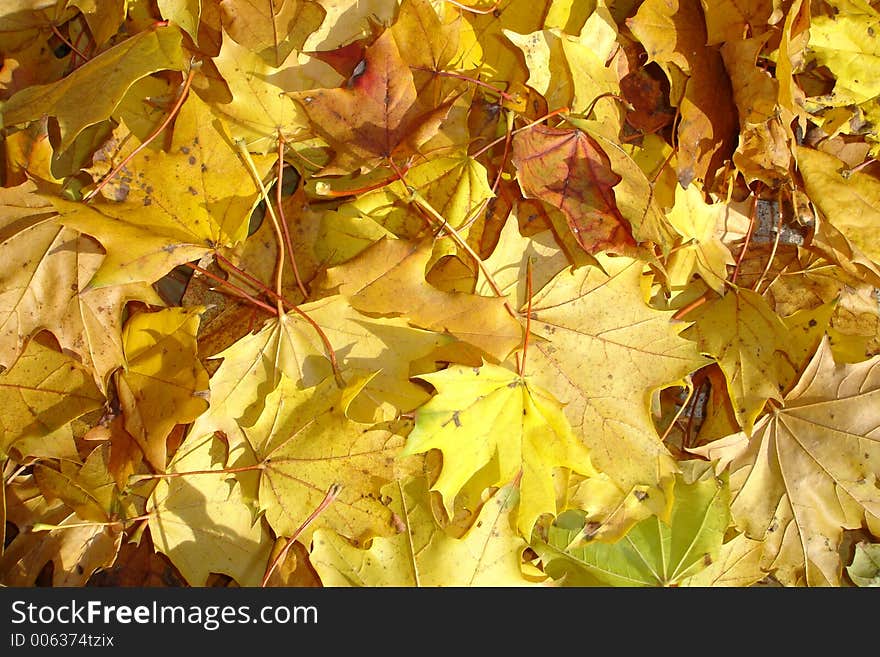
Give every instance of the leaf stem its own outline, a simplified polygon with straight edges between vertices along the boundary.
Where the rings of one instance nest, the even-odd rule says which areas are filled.
[[[50,27],[53,32],[62,42],[65,45],[69,48],[85,62],[86,62],[90,59],[84,54],[68,39],[62,34],[58,28],[54,23],[50,23]]]
[[[284,239],[287,249],[287,253],[290,260],[297,285],[299,288],[304,300],[308,299],[309,294],[301,278],[296,259],[293,246],[282,203],[283,172],[284,166],[284,142],[279,131],[278,138],[278,169],[276,185],[276,203],[281,221],[280,222]]]
[[[512,135],[530,128],[554,116],[561,114],[570,112],[570,108],[566,107],[561,107],[523,126],[512,131]],[[475,159],[496,145],[509,138],[507,134],[494,140],[472,155],[470,156]]]
[[[266,468],[263,462],[255,464],[233,468],[199,470],[182,472],[159,473],[139,475],[131,475],[129,478],[129,483],[137,483],[144,481],[155,479],[162,479],[182,477],[194,475],[221,474],[225,474],[263,470]]]
[[[463,10],[474,14],[483,15],[493,13],[500,5],[502,0],[496,0],[492,6],[486,9],[478,9],[460,3],[455,0],[445,0],[450,4]]]
[[[467,252],[474,260],[486,278],[488,283],[497,296],[501,298],[508,313],[513,317],[518,319],[519,315],[512,307],[492,275],[488,270],[480,257],[448,221],[425,199],[419,193],[416,189],[408,184],[403,177],[403,172],[399,171],[392,160],[391,165],[397,172],[401,180],[405,185],[411,201],[426,213],[430,220],[439,223],[439,231],[445,230],[461,249]]]
[[[98,185],[83,198],[83,202],[88,202],[133,159],[136,155],[150,144],[159,134],[163,132],[173,119],[178,113],[188,95],[194,76],[198,66],[191,65],[190,69],[182,87],[181,91],[175,104],[164,120],[152,133],[106,176],[101,181]]]
[[[526,277],[527,293],[528,297],[525,332],[522,353],[522,357],[518,364],[518,372],[521,378],[524,376],[531,328],[532,310],[532,299],[533,291],[532,278],[531,257],[527,262]]]
[[[499,89],[484,81],[464,75],[460,73],[451,71],[444,71],[418,66],[410,66],[411,69],[427,72],[440,76],[466,81],[472,83],[477,86],[487,89],[497,94],[504,99],[510,101],[515,101],[515,96]]]
[[[186,262],[185,265],[205,276],[234,291],[236,295],[241,297],[272,314],[277,314],[277,309],[254,297],[230,281],[222,278],[203,268],[190,262]]]
[[[243,139],[237,139],[236,144],[253,180],[257,184],[270,217],[276,236],[276,241],[278,249],[278,254],[275,265],[275,279],[276,305],[279,318],[285,314],[282,301],[282,291],[283,269],[285,257],[285,246],[282,232],[278,218],[275,212],[267,190]]]
[[[676,311],[672,316],[672,319],[677,320],[682,320],[684,316],[707,302],[712,291],[713,290],[708,290],[702,294],[702,295]]]
[[[318,506],[287,540],[283,548],[276,556],[268,567],[261,582],[261,588],[265,588],[271,575],[280,562],[284,559],[295,541],[316,518],[328,508],[331,503],[337,498],[342,489],[341,484],[333,483],[329,488],[322,501]]]
[[[507,112],[507,130],[504,143],[504,149],[500,165],[491,189],[492,189],[493,194],[497,194],[497,190],[500,184],[505,167],[507,163],[510,151],[510,147],[512,143],[513,131],[513,124],[514,116],[513,112]]]
[[[749,215],[749,226],[747,231],[742,249],[738,257],[734,271],[731,277],[731,283],[736,283],[740,270],[742,262],[749,247],[751,239],[753,234],[756,221],[758,194],[754,193]]]

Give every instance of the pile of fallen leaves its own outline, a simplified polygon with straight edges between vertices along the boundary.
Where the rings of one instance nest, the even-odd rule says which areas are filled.
[[[0,11],[2,143],[0,208],[0,456],[3,466],[1,583],[6,585],[531,586],[862,586],[880,583],[880,132],[880,11],[869,0],[275,0],[7,0]]]

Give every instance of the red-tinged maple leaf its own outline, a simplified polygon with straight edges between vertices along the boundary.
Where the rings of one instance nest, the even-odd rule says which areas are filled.
[[[581,130],[563,130],[541,126],[536,126],[515,136],[513,142],[513,160],[521,188],[525,196],[542,200],[559,209],[565,214],[570,228],[581,247],[590,254],[606,251],[620,251],[635,244],[629,225],[618,210],[613,188],[622,178],[612,170],[609,158],[595,140]]]
[[[399,51],[391,32],[386,31],[369,47],[344,86],[338,88],[312,90],[291,95],[301,103],[315,130],[335,150],[335,158],[321,171],[322,175],[351,173],[357,170],[366,173],[394,156],[405,159],[436,133],[451,107],[452,101],[448,100],[437,106],[426,106],[418,96],[411,72]]]

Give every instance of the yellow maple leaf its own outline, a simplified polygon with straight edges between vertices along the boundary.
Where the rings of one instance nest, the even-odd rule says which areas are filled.
[[[804,181],[806,193],[824,217],[839,230],[857,247],[876,263],[880,263],[880,236],[876,228],[880,221],[880,184],[874,176],[860,172],[844,175],[845,164],[834,156],[811,148],[797,147],[796,160]]]
[[[450,536],[436,523],[431,507],[427,482],[421,477],[404,483],[395,482],[382,490],[393,499],[391,503],[399,525],[399,533],[392,537],[374,537],[367,549],[359,549],[335,533],[324,529],[315,532],[309,559],[318,573],[324,586],[387,586],[410,587],[450,586],[483,586],[510,587],[543,585],[523,577],[522,555],[527,543],[511,528],[510,517],[515,491],[509,486],[502,488],[486,501],[468,532],[461,539]]]
[[[781,400],[783,391],[794,376],[793,367],[786,362],[786,355],[792,342],[788,327],[759,294],[747,289],[739,289],[728,293],[723,298],[698,309],[688,316],[696,322],[689,332],[697,339],[702,352],[715,358],[724,372],[737,420],[746,433],[751,434],[754,423],[768,399]]]
[[[279,137],[287,143],[292,142],[308,127],[308,119],[286,92],[303,90],[316,87],[331,87],[341,83],[340,76],[326,64],[300,53],[292,53],[275,68],[252,50],[238,44],[228,36],[223,39],[220,52],[213,60],[233,96],[231,102],[213,105],[211,110],[227,120],[233,137],[244,138],[252,152],[264,153],[275,148]]]
[[[841,586],[841,559],[838,551],[844,530],[859,528],[868,516],[880,517],[880,493],[877,486],[877,474],[880,470],[880,441],[877,434],[876,410],[880,401],[880,356],[857,364],[836,365],[826,336],[795,387],[786,395],[782,404],[759,421],[750,439],[742,432],[691,450],[716,461],[717,472],[729,467],[732,496],[731,508],[736,525],[750,538],[764,542],[763,568],[771,570],[784,585]]]
[[[648,485],[646,505],[663,517],[668,511],[668,495],[677,465],[660,440],[650,414],[651,393],[663,387],[674,385],[689,373],[708,363],[699,353],[695,344],[678,335],[685,325],[672,323],[669,312],[655,310],[645,303],[642,287],[642,262],[624,257],[598,256],[605,271],[592,266],[562,272],[532,298],[532,331],[538,337],[529,348],[527,370],[535,383],[547,389],[565,405],[565,413],[578,437],[591,449],[591,457],[598,470],[607,474],[625,494],[637,486]]]
[[[204,586],[210,573],[228,574],[242,587],[260,585],[273,540],[269,532],[260,522],[255,522],[252,510],[244,503],[240,487],[231,483],[222,468],[225,458],[225,445],[215,436],[191,437],[181,445],[168,469],[169,473],[199,472],[191,475],[160,480],[149,499],[147,507],[151,537],[157,549],[167,555],[191,586]]]
[[[346,409],[366,381],[361,380],[342,390],[332,377],[312,388],[304,388],[297,382],[283,375],[278,387],[266,397],[264,409],[255,422],[243,430],[254,453],[251,459],[261,464],[259,480],[259,503],[276,535],[291,536],[321,503],[327,490],[334,484],[342,484],[342,489],[337,498],[300,537],[306,545],[312,532],[321,527],[329,527],[355,540],[389,533],[390,512],[380,499],[379,489],[407,467],[406,461],[395,463],[403,445],[403,438],[384,427],[355,422],[346,416]]]
[[[835,106],[858,105],[877,97],[880,93],[880,82],[876,74],[880,61],[880,42],[876,34],[880,29],[880,14],[867,3],[857,3],[862,6],[832,1],[831,5],[836,8],[833,16],[817,15],[812,17],[809,34],[809,46],[811,58],[828,67],[836,79],[833,91],[828,101]],[[842,4],[849,6],[836,7]]]
[[[9,457],[24,458],[28,456],[58,457],[77,460],[78,456],[69,422],[102,406],[105,400],[89,372],[71,357],[51,349],[31,340],[13,366],[0,375],[0,460],[4,461]]]
[[[501,298],[488,298],[470,294],[446,292],[436,289],[425,280],[425,267],[432,254],[432,241],[411,242],[403,240],[381,239],[351,261],[328,271],[325,287],[346,297],[354,308],[360,312],[403,316],[412,324],[424,329],[448,333],[483,350],[487,354],[499,360],[506,358],[522,339],[522,330],[518,321],[509,314]]]
[[[668,220],[681,234],[686,240],[683,247],[671,255],[667,264],[667,269],[670,286],[674,289],[681,289],[686,287],[693,273],[698,273],[708,286],[720,294],[724,293],[727,276],[727,266],[736,264],[729,250],[719,237],[719,229],[726,213],[724,203],[707,204],[701,191],[691,185],[686,189],[676,184],[675,205],[669,210]]]
[[[447,513],[452,517],[455,496],[475,474],[490,464],[497,467],[497,473],[490,485],[500,485],[513,481],[522,470],[520,507],[517,516],[517,527],[524,537],[530,537],[532,528],[542,513],[557,513],[553,476],[554,468],[566,468],[584,475],[595,474],[588,451],[574,436],[557,400],[529,380],[507,369],[489,364],[476,368],[454,366],[440,372],[419,376],[437,389],[437,395],[417,410],[415,427],[408,437],[404,454],[415,454],[435,448],[443,452],[443,468],[433,488],[441,493]]]
[[[20,353],[25,341],[40,329],[48,329],[57,337],[62,347],[76,353],[87,368],[93,369],[96,381],[103,390],[110,373],[122,363],[121,324],[123,307],[128,300],[135,299],[161,305],[161,301],[152,288],[139,283],[90,290],[87,285],[105,257],[100,246],[88,236],[62,226],[53,218],[53,208],[44,197],[38,195],[34,184],[29,182],[16,187],[0,190],[0,205],[6,217],[0,220],[0,230],[5,237],[0,246],[8,256],[0,260],[0,365],[9,366]]]
[[[301,49],[309,35],[320,26],[327,13],[321,3],[304,0],[281,0],[267,4],[243,0],[220,0],[219,4],[224,28],[238,43],[257,54],[269,64],[278,67],[293,50]]]
[[[168,152],[143,149],[122,170],[111,200],[99,198],[90,204],[70,202],[54,196],[50,198],[60,214],[60,222],[95,237],[108,251],[91,283],[92,287],[140,281],[152,284],[178,264],[197,259],[220,246],[233,246],[247,237],[250,214],[258,199],[259,189],[229,138],[224,125],[195,94],[190,94],[177,117],[171,148]],[[274,156],[253,156],[261,177],[274,161]]]
[[[62,138],[58,151],[65,151],[85,127],[104,121],[110,116],[129,87],[137,80],[159,70],[181,70],[184,66],[184,57],[181,45],[182,35],[175,26],[169,25],[139,32],[90,60],[69,75],[54,83],[27,87],[1,105],[4,125],[10,126],[38,119],[45,115],[57,116]]]
[[[166,468],[166,439],[175,425],[193,422],[207,407],[208,375],[198,359],[196,339],[200,309],[169,308],[161,311],[137,314],[126,323],[122,333],[126,365],[116,373],[116,386],[125,419],[125,429],[133,436],[153,467],[160,471]]]

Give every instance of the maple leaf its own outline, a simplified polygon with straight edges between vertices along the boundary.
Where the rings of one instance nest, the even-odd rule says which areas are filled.
[[[671,385],[708,362],[698,354],[695,344],[678,335],[685,326],[671,322],[670,312],[654,310],[645,303],[641,289],[642,262],[628,258],[599,256],[604,272],[593,266],[562,272],[532,298],[532,332],[541,339],[531,343],[528,359],[528,370],[536,384],[543,386],[565,405],[565,413],[576,433],[591,450],[591,459],[598,470],[607,474],[626,493],[636,486],[645,485],[666,492],[677,466],[658,436],[649,412],[651,395],[654,390]],[[666,494],[657,495],[651,490],[645,504],[662,516],[667,512]]]
[[[122,185],[113,194],[113,200],[97,200],[89,205],[67,201],[55,196],[50,199],[60,214],[60,222],[95,237],[108,251],[90,284],[94,287],[141,281],[152,284],[178,264],[197,259],[221,246],[231,246],[246,238],[251,210],[256,205],[259,189],[231,143],[221,122],[212,118],[209,108],[192,93],[184,104],[177,119],[170,152],[141,151],[122,171]],[[258,170],[264,172],[274,160],[274,156],[254,156]]]
[[[768,574],[762,566],[763,556],[763,543],[750,539],[743,534],[736,534],[736,536],[722,545],[717,555],[707,567],[692,575],[681,580],[680,586],[699,587],[749,587],[765,579]]]
[[[244,430],[256,461],[261,464],[259,483],[259,503],[270,525],[279,536],[291,536],[319,505],[332,484],[342,484],[342,490],[336,499],[300,537],[307,544],[312,531],[320,527],[329,527],[355,540],[388,532],[390,512],[380,500],[379,488],[405,470],[406,463],[394,463],[403,445],[403,438],[386,428],[352,421],[344,414],[350,402],[363,386],[363,380],[341,390],[333,378],[327,379],[314,388],[301,388],[296,381],[283,376],[278,387],[267,396],[263,411],[253,424]]]
[[[673,288],[685,288],[693,273],[698,273],[708,286],[720,294],[724,293],[727,276],[727,266],[736,264],[729,250],[717,234],[726,214],[726,208],[722,203],[707,204],[695,186],[685,189],[676,185],[675,204],[668,213],[668,220],[687,240],[681,249],[672,254],[667,264],[668,277]]]
[[[429,0],[403,0],[391,30],[400,53],[405,53],[407,62],[412,68],[421,68],[431,71],[440,71],[445,69],[457,52],[461,19],[457,17],[450,22],[442,22]]]
[[[105,400],[89,372],[72,358],[31,340],[13,366],[0,374],[0,456],[3,461],[12,456],[21,459],[29,456],[54,457],[77,459],[77,452],[69,422],[102,406]]]
[[[581,539],[583,528],[575,519],[565,519],[561,526],[551,526],[548,543],[538,543],[535,547],[545,564],[545,570],[556,580],[563,578],[566,585],[595,586],[676,586],[718,559],[724,534],[729,525],[728,486],[712,475],[711,469],[700,473],[697,466],[686,477],[680,476],[675,485],[675,500],[668,523],[654,516],[641,522],[615,543],[592,541],[583,545]]]
[[[844,175],[845,166],[837,157],[814,149],[799,147],[794,154],[803,178],[806,192],[821,214],[872,260],[880,264],[880,242],[875,227],[880,219],[880,184],[875,177],[859,172]]]
[[[847,574],[857,586],[863,587],[872,586],[880,586],[880,544],[860,542],[856,545],[855,552],[852,562],[847,568]]]
[[[212,110],[227,119],[233,136],[245,139],[251,151],[265,153],[273,148],[280,137],[286,142],[295,141],[308,127],[307,117],[286,92],[303,90],[317,86],[329,86],[340,83],[339,76],[321,62],[298,53],[293,53],[276,67],[269,65],[258,54],[228,38],[224,38],[219,54],[212,60],[229,88],[232,98],[231,102],[214,105]]]
[[[714,45],[726,42],[735,42],[742,39],[743,35],[758,33],[767,28],[775,7],[772,0],[750,0],[743,2],[736,0],[716,0],[710,4],[707,0],[701,0],[706,23],[707,37],[707,45]]]
[[[528,85],[544,97],[549,109],[568,108],[575,114],[591,113],[598,122],[607,124],[608,133],[618,133],[622,122],[620,109],[614,103],[596,103],[603,96],[620,93],[620,87],[612,66],[605,65],[618,48],[617,27],[606,7],[599,4],[586,20],[578,36],[567,34],[566,28],[552,28],[521,35],[512,30],[504,29],[503,34],[523,52],[529,73]]]
[[[518,223],[513,216],[505,223],[491,256],[484,261],[485,268],[492,277],[495,284],[503,292],[514,307],[524,307],[528,301],[528,287],[526,277],[526,267],[532,266],[532,281],[533,289],[540,289],[564,269],[570,266],[570,262],[555,240],[552,231],[542,231],[529,237],[524,237],[519,230]],[[484,296],[491,296],[494,292],[482,268],[478,273],[475,292]]]
[[[502,299],[459,293],[444,292],[430,285],[425,279],[425,268],[431,255],[432,245],[430,241],[411,242],[403,240],[380,239],[351,261],[328,271],[323,287],[337,292],[348,299],[352,307],[363,313],[403,316],[416,326],[429,330],[448,333],[477,347],[499,361],[505,359],[522,338],[522,330],[518,322],[506,310]]]
[[[344,87],[312,90],[290,94],[301,105],[316,132],[328,142],[335,152],[334,159],[321,171],[323,175],[348,173],[359,170],[366,173],[394,157],[402,160],[416,152],[420,146],[436,133],[452,104],[445,102],[435,107],[425,106],[419,100],[410,70],[398,49],[392,33],[386,30],[365,52],[362,72]]]
[[[547,12],[545,4],[526,0],[509,0],[496,7],[497,11],[475,14],[459,11],[451,5],[444,6],[444,12],[458,12],[465,22],[460,29],[459,49],[452,63],[458,70],[478,71],[482,80],[495,81],[509,89],[519,89],[528,77],[528,70],[522,67],[521,54],[505,36],[505,30],[521,34],[528,34],[542,29]]]
[[[537,126],[514,136],[512,162],[517,167],[517,178],[526,196],[540,199],[563,211],[578,243],[587,253],[594,254],[603,250],[618,251],[634,244],[629,226],[618,210],[613,189],[622,179],[611,168],[609,158],[593,138],[580,130],[562,130]]]
[[[60,461],[57,470],[41,463],[34,465],[34,477],[44,496],[48,500],[60,499],[78,515],[81,519],[98,523],[108,523],[114,514],[115,482],[109,469],[110,459],[110,444],[103,444],[93,450],[82,465],[66,461]]]
[[[717,360],[725,376],[737,419],[746,434],[751,434],[754,423],[768,399],[780,400],[789,380],[796,378],[787,352],[792,338],[787,326],[760,295],[750,290],[740,289],[727,294],[721,299],[698,309],[688,317],[696,322],[689,331],[698,341],[701,351]]]
[[[609,159],[612,170],[620,176],[622,180],[613,188],[616,205],[620,213],[629,224],[634,238],[637,242],[649,241],[659,246],[664,253],[669,252],[675,243],[676,230],[666,216],[655,188],[657,184],[646,175],[647,167],[638,161],[651,156],[666,158],[656,140],[646,141],[644,148],[630,153],[614,139],[607,138],[596,129],[596,123],[579,123],[574,119],[575,125],[582,125],[600,145]]]
[[[781,406],[758,421],[750,439],[742,432],[692,450],[717,462],[716,470],[729,469],[732,494],[731,508],[735,524],[750,538],[765,542],[763,567],[773,570],[782,584],[840,585],[841,565],[838,549],[844,529],[860,528],[866,514],[880,516],[880,498],[875,481],[880,468],[880,445],[877,438],[876,401],[880,393],[880,356],[857,364],[836,365],[826,336],[794,388],[785,397]]]
[[[222,468],[225,458],[225,447],[219,439],[209,436],[204,438],[192,436],[182,443],[167,471],[176,474],[196,471],[200,474],[185,477],[177,476],[158,483],[149,500],[148,507],[150,532],[156,548],[168,556],[191,586],[204,586],[211,572],[227,574],[242,586],[255,586],[261,582],[272,541],[268,531],[258,522],[254,522],[252,511],[243,501],[240,486],[230,484]]]
[[[708,41],[704,16],[699,0],[647,0],[639,6],[637,13],[626,21],[635,36],[645,47],[650,61],[656,62],[665,70],[671,86],[670,102],[679,108],[682,117],[677,128],[678,156],[676,166],[680,183],[686,188],[693,180],[704,181],[710,186],[719,165],[731,154],[736,134],[736,112],[731,93],[730,83],[718,50],[706,45]]]
[[[437,394],[417,410],[415,427],[408,437],[404,454],[415,454],[435,448],[442,451],[444,460],[440,476],[431,488],[441,493],[447,513],[452,517],[455,496],[473,475],[490,465],[498,471],[490,485],[511,483],[522,471],[520,505],[517,514],[517,527],[524,537],[529,537],[540,514],[557,512],[552,476],[554,468],[566,468],[584,475],[594,474],[588,451],[573,435],[558,401],[530,381],[505,368],[486,364],[478,368],[455,366],[439,372],[418,377],[436,388]]]
[[[118,525],[89,522],[79,517],[59,499],[48,500],[38,485],[34,475],[16,478],[5,485],[4,511],[6,520],[18,529],[17,535],[8,542],[0,558],[0,582],[6,586],[34,586],[39,575],[47,564],[52,564],[51,584],[57,587],[82,587],[96,571],[112,566],[124,537]]]
[[[308,386],[315,385],[329,374],[329,364],[323,357],[319,347],[314,346],[315,339],[305,333],[301,324],[291,313],[276,319],[269,319],[258,332],[247,334],[210,358],[223,360],[210,379],[210,408],[196,420],[191,430],[195,435],[205,435],[218,430],[223,431],[230,440],[242,439],[237,421],[252,422],[259,414],[266,395],[275,389],[284,374],[295,381],[301,381]]]
[[[175,425],[190,423],[208,407],[204,394],[208,388],[208,376],[197,357],[196,336],[199,320],[198,309],[171,308],[151,313],[139,313],[126,322],[123,332],[125,364],[115,378],[121,407],[125,416],[125,428],[134,438],[154,468],[162,472],[166,464],[166,439]]]
[[[868,5],[864,4],[857,8],[851,7],[835,16],[814,15],[810,21],[809,46],[811,59],[827,67],[835,77],[834,88],[826,102],[833,106],[859,105],[880,95],[880,85],[874,76],[866,73],[875,69],[880,62],[880,48],[875,37],[876,30],[880,28],[880,14]],[[831,2],[832,7],[840,3]]]
[[[279,2],[263,3],[246,0],[219,0],[223,24],[226,30],[237,42],[262,58],[271,65],[279,67],[292,51],[301,49],[309,35],[319,27],[324,19],[326,11],[319,3],[306,0],[283,0]]]
[[[176,27],[166,26],[143,31],[95,57],[69,75],[52,84],[27,87],[1,105],[3,125],[10,126],[36,120],[47,114],[57,118],[61,134],[60,151],[65,151],[84,128],[105,120],[112,114],[127,89],[137,80],[158,70],[183,70],[184,58],[181,46],[181,33]]]
[[[58,224],[52,217],[54,210],[45,198],[38,195],[34,183],[24,183],[18,187],[0,190],[0,200],[6,217],[0,221],[1,248],[11,256],[0,261],[0,281],[3,291],[0,295],[0,365],[10,366],[29,337],[41,329],[51,330],[63,347],[77,354],[84,365],[94,370],[96,381],[103,388],[110,373],[123,362],[120,335],[122,310],[127,301],[135,299],[160,305],[161,301],[152,289],[140,284],[107,287],[99,290],[87,288],[104,257],[101,247],[91,238]]]
[[[453,538],[437,525],[432,511],[427,483],[422,477],[403,484],[396,482],[385,487],[382,491],[392,498],[391,505],[400,527],[396,536],[372,538],[368,549],[359,549],[331,531],[318,529],[314,534],[310,556],[324,586],[397,586],[404,587],[457,586],[478,586],[512,587],[541,585],[524,577],[521,557],[527,543],[512,529],[509,516],[514,505],[515,491],[510,485],[498,490],[484,504],[469,531],[462,538]]]

